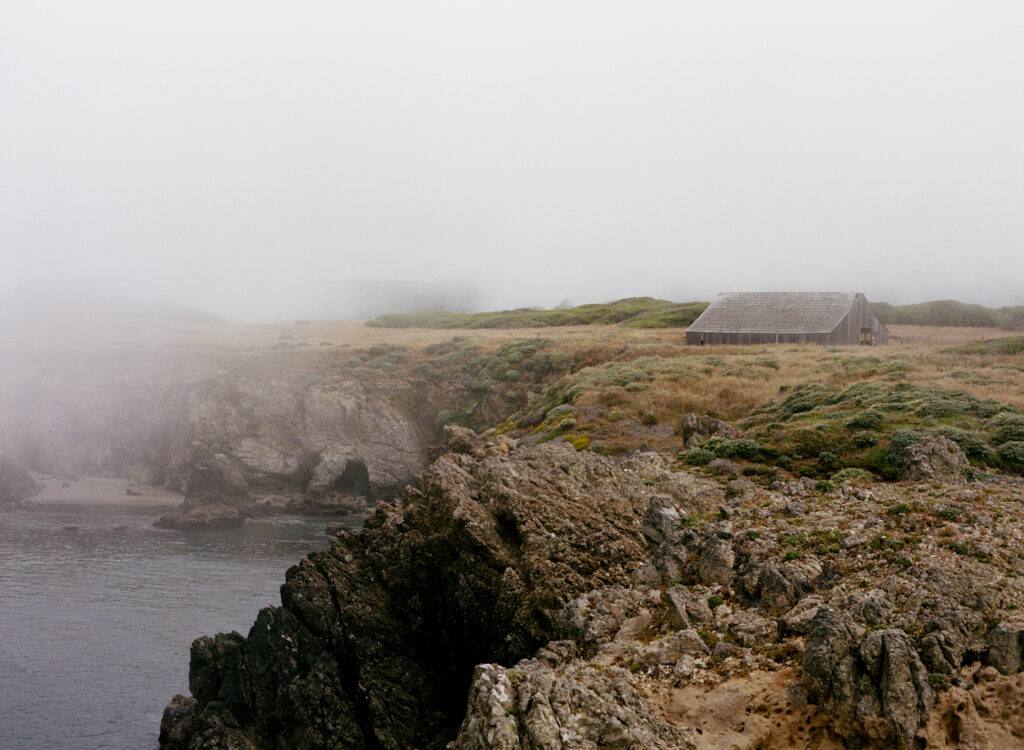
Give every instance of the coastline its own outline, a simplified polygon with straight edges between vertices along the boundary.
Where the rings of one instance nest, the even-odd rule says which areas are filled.
[[[121,478],[89,477],[78,479],[67,479],[30,472],[33,478],[44,486],[41,491],[21,503],[21,507],[44,506],[98,506],[128,508],[161,508],[171,506],[178,507],[184,500],[184,494],[161,487],[134,484],[129,480]],[[127,494],[129,486],[140,494],[134,495]]]

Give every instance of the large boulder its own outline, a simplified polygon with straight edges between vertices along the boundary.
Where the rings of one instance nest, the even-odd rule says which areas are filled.
[[[901,480],[955,483],[964,481],[970,465],[968,460],[959,445],[950,439],[939,436],[924,436],[916,443],[906,446],[899,451],[900,472],[899,476]]]
[[[888,746],[906,750],[916,747],[915,738],[936,701],[935,691],[929,683],[927,670],[912,639],[903,630],[883,629],[869,632],[853,620],[848,613],[821,605],[810,623],[803,662],[804,686],[809,696],[835,717],[833,727],[839,735],[849,740],[867,736],[879,738]]]
[[[13,457],[0,451],[0,505],[12,505],[17,504],[40,491],[42,487],[39,483],[32,479],[22,464]]]
[[[730,439],[738,438],[741,434],[738,430],[722,420],[703,415],[688,412],[683,418],[680,428],[680,433],[683,440],[684,447],[688,449],[700,447],[709,437],[718,436]]]
[[[244,522],[245,518],[238,508],[222,503],[213,503],[194,506],[185,505],[180,512],[164,515],[154,523],[156,527],[180,531],[197,531],[230,529],[240,527]]]

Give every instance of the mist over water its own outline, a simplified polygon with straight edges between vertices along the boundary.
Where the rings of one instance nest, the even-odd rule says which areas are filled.
[[[187,535],[153,529],[153,516],[120,511],[39,509],[0,513],[0,677],[0,746],[8,750],[61,750],[72,747],[82,750],[148,750],[155,747],[163,707],[174,693],[188,693],[188,650],[194,637],[235,630],[246,634],[260,608],[278,603],[285,570],[311,551],[328,547],[324,521],[281,520],[249,522],[240,530]]]

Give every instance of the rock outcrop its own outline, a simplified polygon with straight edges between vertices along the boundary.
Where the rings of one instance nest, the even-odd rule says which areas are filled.
[[[155,363],[137,362],[118,369],[104,359],[66,363],[58,372],[44,371],[45,376],[12,384],[0,378],[0,411],[5,413],[4,447],[30,469],[63,477],[120,477],[141,485],[161,485],[186,492],[204,505],[201,473],[215,455],[224,456],[224,471],[238,472],[237,481],[253,499],[289,495],[292,513],[306,500],[313,510],[333,511],[395,497],[426,465],[428,446],[436,440],[429,396],[414,393],[416,386],[405,382],[369,384],[326,370],[319,358],[311,357],[311,371],[297,370],[269,354],[247,362],[237,354],[221,362],[212,356]],[[215,491],[222,495],[222,476]]]
[[[484,445],[465,432],[451,429],[445,452],[396,503],[379,507],[361,533],[341,533],[327,552],[314,554],[288,573],[280,607],[263,609],[248,636],[223,634],[193,643],[189,697],[177,696],[165,711],[160,744],[169,750],[296,748],[431,748],[640,747],[655,749],[749,747],[843,748],[951,748],[968,735],[978,748],[1018,730],[1015,708],[1024,705],[1024,685],[1017,672],[1024,654],[1024,628],[1018,613],[1024,587],[1012,572],[1023,567],[1024,532],[1018,524],[995,523],[1020,507],[1015,485],[957,487],[953,499],[928,484],[918,486],[914,505],[904,502],[907,485],[874,485],[870,491],[818,493],[798,510],[792,495],[762,487],[726,499],[725,482],[678,470],[656,453],[611,460],[554,443],[528,448],[503,439]]]
[[[157,527],[182,531],[212,530],[239,527],[253,511],[248,485],[244,477],[232,460],[222,453],[215,453],[203,444],[194,443],[188,455],[175,470],[181,473],[180,489],[185,492],[185,501],[176,512],[163,516],[155,523]]]
[[[728,423],[712,417],[691,413],[687,413],[681,422],[680,433],[685,448],[698,448],[711,437],[716,436],[732,439],[740,437],[740,432]]]
[[[934,481],[950,483],[958,483],[964,481],[970,466],[969,462],[960,446],[955,442],[945,437],[937,436],[924,436],[917,442],[902,448],[899,454],[900,466],[900,479],[910,481]]]
[[[28,473],[22,464],[8,454],[0,452],[0,505],[15,505],[40,491],[41,487]]]
[[[595,588],[627,584],[648,553],[641,526],[652,492],[669,497],[691,513],[706,509],[707,481],[668,471],[659,456],[644,455],[619,463],[560,444],[520,449],[508,454],[496,444],[483,459],[449,452],[437,460],[396,504],[379,507],[361,533],[341,534],[328,552],[316,553],[288,572],[281,607],[264,609],[246,639],[236,634],[200,639],[193,645],[190,673],[192,699],[177,698],[166,711],[160,739],[164,748],[204,748],[445,747],[463,719],[466,695],[476,664],[495,661],[509,664],[531,655],[554,635],[560,609],[574,597]]]

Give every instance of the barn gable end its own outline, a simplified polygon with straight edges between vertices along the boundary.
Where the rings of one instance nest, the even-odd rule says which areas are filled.
[[[699,318],[686,330],[687,344],[818,343],[824,345],[869,344],[882,345],[888,342],[888,331],[874,314],[863,293],[720,293]]]

